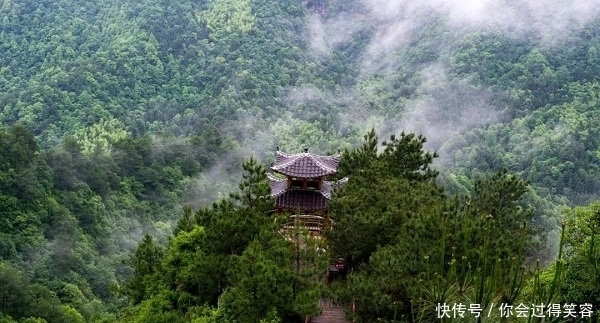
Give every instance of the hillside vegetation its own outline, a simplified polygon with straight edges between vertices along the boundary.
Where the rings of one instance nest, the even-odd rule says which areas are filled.
[[[432,321],[436,302],[589,303],[600,309],[597,234],[600,174],[600,8],[582,1],[566,9],[553,0],[543,0],[538,7],[526,1],[493,1],[471,10],[449,1],[404,2],[317,0],[219,0],[145,1],[5,0],[0,6],[0,282],[0,322],[284,322],[318,313],[316,302],[323,294],[357,304],[356,322],[398,319]],[[265,196],[264,172],[276,146],[293,153],[305,147],[322,154],[344,149],[342,171],[352,179],[330,204],[340,228],[330,233],[328,254],[301,254],[313,265],[300,270],[295,260],[302,251],[291,249],[274,233],[279,220],[264,217],[272,201],[254,202],[244,197]],[[345,282],[330,288],[321,285],[323,270],[333,256],[344,256],[355,271]],[[236,185],[243,169],[245,176],[236,196]],[[491,15],[487,4],[503,14]],[[372,127],[387,144],[382,146]]]

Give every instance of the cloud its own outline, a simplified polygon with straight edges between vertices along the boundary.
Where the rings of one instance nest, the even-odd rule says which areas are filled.
[[[391,133],[412,132],[424,135],[428,140],[425,146],[426,150],[433,150],[442,151],[441,155],[442,159],[437,162],[443,165],[449,162],[442,157],[449,154],[443,152],[445,143],[455,136],[471,129],[502,120],[502,113],[489,104],[491,94],[485,90],[475,88],[469,85],[466,80],[449,79],[443,66],[435,63],[423,69],[420,73],[421,82],[417,90],[420,96],[408,102],[407,106],[397,118],[386,120],[381,138],[388,137]]]
[[[268,114],[258,111],[244,112],[223,132],[233,134],[240,143],[239,154],[224,157],[228,164],[253,155],[268,164],[275,146],[282,141],[279,124],[292,127],[291,123],[304,120],[312,125],[319,115],[333,115],[332,130],[349,136],[344,141],[352,141],[358,129],[362,132],[374,127],[379,131],[381,138],[403,131],[422,133],[428,138],[427,149],[440,151],[443,158],[446,142],[458,135],[475,128],[502,121],[505,117],[493,103],[494,92],[471,86],[468,80],[456,78],[447,71],[448,53],[454,41],[469,32],[489,29],[505,31],[514,38],[523,35],[537,35],[541,42],[552,42],[567,36],[596,17],[600,11],[598,2],[584,0],[576,0],[567,4],[557,0],[424,0],[420,1],[400,0],[358,0],[331,11],[326,16],[308,14],[306,18],[306,41],[314,59],[327,64],[330,57],[344,45],[359,38],[367,44],[353,57],[360,71],[355,83],[331,89],[308,83],[285,89],[280,98],[279,114]],[[418,65],[411,61],[404,50],[414,45],[419,36],[428,40],[429,49],[440,57]],[[231,169],[218,164],[203,174],[204,178],[197,183],[221,183],[232,179]],[[415,86],[411,95],[400,98],[394,92],[399,71],[415,73],[417,79],[409,79]],[[206,203],[215,199],[216,191],[225,192],[227,188],[203,187],[195,188],[197,203]],[[425,27],[442,26],[428,34]],[[316,141],[307,145],[316,147],[321,134],[317,132]],[[435,34],[447,30],[447,35]]]
[[[555,44],[597,17],[600,12],[600,2],[588,0],[576,0],[568,2],[557,0],[426,0],[419,1],[401,0],[393,1],[381,0],[359,0],[364,9],[363,26],[367,25],[375,30],[362,61],[363,76],[383,72],[393,73],[399,63],[394,54],[408,46],[423,28],[435,17],[438,24],[445,24],[451,32],[446,41],[439,44],[441,50],[455,38],[472,31],[489,29],[505,31],[515,37],[532,36],[539,38],[542,44]]]
[[[313,54],[319,57],[327,58],[335,51],[337,46],[351,39],[354,34],[369,25],[369,16],[364,14],[357,13],[342,12],[336,15],[326,18],[320,15],[314,14],[309,14],[306,19],[308,38],[308,42]]]
[[[337,117],[341,126],[356,124],[365,125],[367,119],[369,124],[379,126],[382,137],[405,130],[424,134],[428,139],[427,148],[432,149],[444,149],[444,143],[456,135],[472,129],[501,121],[505,118],[499,108],[493,105],[493,91],[471,86],[468,80],[458,79],[447,72],[448,54],[455,41],[472,32],[491,30],[504,32],[511,37],[527,36],[531,39],[538,39],[541,46],[555,44],[592,21],[600,12],[600,5],[597,1],[577,0],[567,3],[557,0],[425,0],[421,1],[399,0],[357,0],[355,4],[325,18],[313,16],[308,19],[311,49],[322,55],[330,55],[340,43],[350,41],[357,32],[369,30],[370,37],[357,62],[360,68],[357,84],[331,94],[333,96],[345,96],[333,100],[345,110]],[[416,90],[408,97],[387,99],[384,103],[374,101],[395,90],[392,85],[380,85],[373,94],[358,88],[364,84],[368,86],[374,82],[393,84],[399,73],[415,73],[419,81],[407,80],[416,86]],[[427,54],[432,54],[432,58],[424,63],[415,64],[414,59],[407,54],[415,45],[427,47]],[[429,43],[418,42],[425,38]],[[419,49],[412,53],[422,54]],[[315,95],[304,91],[304,95]],[[381,81],[372,81],[378,77]]]
[[[594,19],[600,12],[600,2],[591,0],[576,0],[567,2],[560,0],[427,0],[420,1],[400,0],[395,1],[379,0],[362,0],[370,18],[379,28],[378,32],[385,36],[374,39],[374,46],[379,46],[378,42],[396,39],[402,43],[402,39],[407,38],[407,31],[415,29],[435,13],[443,16],[450,26],[456,29],[467,28],[467,29],[498,28],[509,31],[536,33],[546,40],[565,36],[571,31],[578,28]]]

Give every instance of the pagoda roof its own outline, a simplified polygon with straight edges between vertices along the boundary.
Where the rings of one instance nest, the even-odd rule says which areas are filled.
[[[331,197],[334,188],[347,182],[347,178],[344,178],[338,181],[323,181],[323,185],[321,190],[289,189],[287,189],[287,179],[278,178],[270,174],[267,173],[271,190],[271,194],[276,200],[276,205],[281,208],[295,210],[299,209],[305,211],[326,209],[326,203]]]
[[[271,196],[275,197],[282,194],[283,193],[287,190],[287,180],[278,178],[270,174],[267,174],[271,190]]]
[[[336,174],[341,155],[322,156],[306,152],[297,154],[287,154],[277,150],[276,155],[276,160],[271,169],[276,172],[280,173],[287,176],[291,176],[303,178],[317,178],[329,175]]]
[[[308,211],[323,210],[327,208],[327,201],[330,200],[318,191],[302,190],[288,190],[275,197],[277,207],[280,207],[284,209],[295,210]]]

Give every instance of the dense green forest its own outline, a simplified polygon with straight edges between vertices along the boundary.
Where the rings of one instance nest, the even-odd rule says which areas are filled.
[[[318,299],[325,296],[356,306],[355,322],[434,322],[437,303],[517,304],[522,303],[592,304],[596,322],[600,305],[600,258],[596,238],[600,218],[600,7],[580,0],[567,9],[557,1],[490,1],[471,7],[448,1],[396,2],[357,0],[219,0],[145,1],[5,0],[0,6],[0,296],[0,322],[293,322],[318,313]],[[284,219],[265,215],[272,207],[264,176],[276,146],[293,153],[307,147],[322,154],[343,150],[341,175],[350,175],[349,183],[335,195],[330,207],[337,229],[328,233],[326,253],[293,248],[275,232]],[[332,258],[344,256],[353,272],[344,280],[325,287],[322,276]],[[299,257],[311,265],[298,267]]]

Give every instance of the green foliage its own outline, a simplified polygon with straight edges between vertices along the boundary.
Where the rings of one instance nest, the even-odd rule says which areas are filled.
[[[43,319],[39,318],[27,318],[21,321],[23,323],[47,323],[47,321]]]
[[[423,137],[416,138],[412,135],[402,135],[399,140],[392,136],[389,143],[384,141],[385,150],[380,154],[377,153],[377,138],[373,129],[365,138],[365,143],[359,148],[351,152],[345,150],[340,167],[341,174],[351,172],[350,179],[331,203],[332,216],[335,226],[331,233],[330,245],[334,254],[343,257],[353,266],[366,262],[376,249],[393,243],[399,232],[399,228],[416,215],[438,209],[442,203],[442,198],[436,185],[430,180],[438,174],[429,167],[435,154],[422,152]]]
[[[191,142],[164,139],[160,144],[145,138],[136,139],[128,138],[115,142],[111,150],[86,156],[80,144],[71,139],[47,152],[39,151],[33,134],[20,124],[0,131],[0,143],[5,151],[10,152],[0,166],[0,202],[3,206],[0,224],[0,257],[11,262],[3,262],[7,289],[13,296],[5,296],[6,303],[16,295],[25,303],[10,304],[9,315],[17,320],[27,317],[36,317],[54,322],[69,322],[86,321],[115,322],[114,312],[124,301],[111,291],[111,286],[128,278],[128,272],[122,269],[121,260],[134,245],[126,240],[128,235],[137,235],[138,221],[148,221],[151,215],[159,219],[169,219],[176,211],[173,207],[179,203],[186,178],[197,173],[199,165],[192,163]],[[152,265],[136,262],[132,283],[124,288],[140,302],[144,299]],[[130,146],[139,152],[139,162],[127,166],[121,157]],[[170,225],[158,221],[148,228],[164,236],[170,233]],[[152,259],[141,249],[137,259]],[[160,254],[160,248],[154,246],[154,254]],[[38,309],[29,308],[35,302]]]
[[[17,323],[9,316],[4,315],[6,314],[0,313],[0,314],[0,322],[3,323]],[[45,321],[41,319],[35,320],[37,319],[28,319],[30,323],[45,323]]]
[[[396,127],[396,120],[423,112],[433,128],[466,129],[445,143],[430,137],[430,145],[448,153],[443,164],[452,166],[441,176],[430,167],[436,153],[424,153],[425,138],[408,133],[391,139],[381,148],[373,130],[360,150],[343,154],[340,175],[352,178],[333,203],[338,231],[331,232],[331,249],[347,257],[353,269],[381,273],[381,281],[356,286],[356,293],[376,295],[373,310],[383,317],[391,313],[394,296],[412,294],[413,281],[397,283],[392,277],[419,273],[394,272],[385,266],[387,260],[420,263],[414,268],[433,268],[448,275],[427,280],[430,300],[456,297],[454,281],[468,284],[470,272],[460,266],[477,263],[473,259],[500,257],[500,263],[481,259],[476,268],[497,271],[507,284],[514,287],[523,276],[513,268],[524,257],[549,263],[554,252],[548,253],[538,228],[550,233],[550,244],[557,244],[562,205],[587,204],[597,199],[599,182],[598,111],[600,40],[597,18],[578,25],[548,45],[534,30],[524,34],[500,28],[458,28],[435,8],[428,9],[399,47],[386,46],[384,55],[375,54],[389,19],[368,19],[372,9],[359,1],[223,1],[100,1],[42,0],[38,1],[5,1],[0,8],[0,123],[8,128],[0,130],[0,256],[10,289],[35,290],[43,296],[39,316],[19,304],[5,321],[42,320],[80,320],[74,309],[87,321],[110,321],[126,300],[111,292],[111,285],[124,287],[141,320],[171,320],[204,305],[216,306],[219,298],[229,287],[242,295],[247,285],[229,271],[264,231],[275,231],[278,219],[263,216],[274,208],[263,176],[265,169],[256,162],[248,164],[239,193],[208,208],[204,205],[227,190],[227,180],[215,180],[216,167],[232,178],[237,171],[237,157],[278,145],[292,152],[308,146],[317,153],[352,147],[362,130],[376,123],[382,128]],[[580,301],[596,299],[596,237],[581,225],[567,238],[580,237],[564,250],[571,267],[562,268],[569,287],[561,288],[561,298]],[[310,287],[316,274],[305,268],[294,273],[280,272],[292,278],[293,303],[271,310],[264,308],[250,320],[278,321],[282,316],[312,313],[319,289]],[[139,245],[166,252],[153,279],[141,262],[130,268],[121,263],[140,241],[142,231],[154,235],[155,242]],[[502,116],[486,127],[472,126],[469,104],[486,107],[480,111]],[[479,276],[478,287],[469,291],[471,299],[494,290],[499,279]],[[177,225],[173,243],[162,249],[184,200],[201,209],[194,213],[188,208]],[[283,263],[277,256],[255,247],[253,251],[265,266]],[[460,198],[450,200],[434,181],[453,185]],[[338,23],[356,16],[348,33],[338,33]],[[516,287],[491,296],[513,301]],[[523,246],[507,242],[523,230],[525,235]],[[203,316],[223,323],[225,310]],[[435,247],[429,238],[443,235],[443,247]],[[324,30],[323,44],[315,44],[315,30]],[[279,277],[273,267],[257,280]],[[438,107],[441,113],[429,114],[423,106]],[[529,180],[534,190],[525,194],[527,184],[517,178]],[[575,212],[574,218],[588,219],[587,212]],[[433,265],[415,258],[426,253]],[[202,249],[189,251],[186,246],[197,243]],[[309,13],[324,6],[319,18]],[[511,255],[517,258],[515,264],[504,261]],[[178,261],[187,269],[178,273]],[[476,93],[476,101],[463,94]],[[370,281],[359,274],[352,279]],[[405,247],[415,255],[403,254]]]
[[[123,286],[122,292],[130,298],[134,305],[139,303],[149,295],[149,289],[152,284],[151,280],[156,280],[161,270],[163,254],[162,248],[154,243],[151,236],[146,234],[138,247],[135,254],[129,259],[128,264],[134,269],[134,274],[131,280],[127,284]]]
[[[39,322],[85,322],[83,316],[75,309],[67,305],[61,305],[60,301],[56,294],[45,287],[41,285],[32,283],[26,275],[9,264],[4,262],[0,262],[0,276],[3,286],[0,305],[0,313],[4,313],[16,318],[28,318],[24,321]]]
[[[594,130],[598,121],[596,115],[596,84],[570,84],[569,88],[574,97],[572,101],[564,104],[552,106],[545,110],[514,120],[510,124],[493,126],[488,129],[476,131],[466,136],[468,141],[470,136],[475,134],[484,138],[490,145],[486,147],[477,148],[477,155],[472,152],[467,154],[468,149],[459,149],[453,153],[456,159],[468,158],[459,167],[459,171],[472,174],[478,171],[497,170],[501,167],[506,167],[528,179],[535,185],[542,196],[550,200],[557,200],[562,196],[575,203],[581,203],[589,200],[593,195],[594,187],[598,187],[597,178],[597,158],[594,146],[590,141],[595,135]]]
[[[71,307],[67,305],[61,305],[61,310],[64,314],[65,318],[65,322],[81,323],[85,323],[85,319],[83,317],[78,311]]]
[[[143,301],[139,306],[139,311],[136,315],[135,319],[130,321],[138,323],[146,322],[150,323],[171,322],[179,323],[184,321],[179,314],[173,307],[172,303],[172,299],[175,295],[171,294],[159,293],[158,295],[154,295],[148,299]]]
[[[205,22],[211,38],[218,41],[228,37],[229,35],[237,33],[248,33],[254,26],[255,18],[252,14],[250,1],[215,0],[211,1],[207,11],[199,13],[200,19]]]
[[[256,240],[251,243],[235,264],[232,271],[234,284],[221,296],[226,316],[236,321],[249,322],[258,322],[274,310],[280,313],[289,312],[292,301],[292,287],[289,283],[292,279],[290,270],[286,267],[287,260],[291,258],[290,251],[285,240],[275,234],[271,238]],[[276,242],[270,239],[277,239]]]
[[[317,314],[319,310],[317,306],[320,297],[329,257],[320,241],[313,241],[306,232],[288,233],[294,242],[287,241],[279,231],[283,219],[271,214],[274,207],[269,191],[265,169],[253,158],[243,163],[243,173],[238,192],[234,193],[227,199],[215,202],[211,208],[200,209],[194,213],[187,206],[177,226],[175,236],[170,240],[162,261],[151,274],[145,259],[155,248],[149,237],[145,238],[130,262],[135,272],[133,278],[125,284],[123,290],[136,305],[127,310],[127,321],[145,320],[151,317],[172,317],[181,320],[184,316],[199,322],[243,322],[278,321],[282,319],[296,320],[301,317]],[[210,310],[210,306],[218,306],[218,311]]]
[[[290,238],[294,241],[291,246],[289,241],[284,240],[277,232],[267,231],[250,243],[242,255],[236,258],[231,269],[232,283],[231,287],[225,290],[221,298],[221,304],[224,316],[232,321],[248,322],[277,321],[281,318],[288,320],[297,320],[304,317],[319,314],[319,309],[317,305],[322,293],[322,285],[329,258],[318,241],[314,241],[308,234],[300,232],[288,232]]]
[[[524,278],[525,250],[534,247],[535,230],[525,230],[524,225],[532,220],[534,212],[522,202],[528,190],[527,183],[504,171],[476,182],[470,199],[447,197],[432,179],[438,174],[429,167],[435,155],[422,150],[422,139],[408,135],[397,141],[392,137],[392,144],[388,144],[383,152],[377,153],[377,138],[372,131],[365,139],[365,145],[354,151],[345,153],[356,171],[341,190],[337,191],[331,203],[333,225],[329,243],[333,253],[346,259],[352,272],[346,282],[342,282],[335,288],[340,301],[356,304],[356,318],[367,323],[383,319],[390,320],[395,314],[418,321],[432,321],[437,303],[476,303],[485,308],[495,302],[514,303],[521,290]],[[519,242],[515,244],[515,236],[519,236]]]
[[[86,155],[97,155],[108,154],[115,142],[126,139],[130,134],[124,129],[124,125],[116,119],[111,119],[109,120],[102,120],[98,123],[84,129],[76,133],[74,136],[80,143],[83,149],[82,153]]]
[[[585,207],[579,207],[569,210],[566,216],[566,229],[567,233],[566,246],[568,251],[566,256],[567,264],[564,276],[564,283],[560,292],[562,302],[574,303],[583,302],[592,304],[596,310],[600,304],[600,270],[599,266],[600,258],[600,254],[598,246],[598,230],[600,227],[600,206],[597,202]]]

